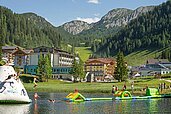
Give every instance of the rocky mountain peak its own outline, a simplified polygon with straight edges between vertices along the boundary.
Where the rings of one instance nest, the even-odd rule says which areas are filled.
[[[100,21],[102,23],[103,23],[106,28],[112,28],[118,26],[123,26],[128,24],[131,20],[136,18],[144,13],[145,13],[153,9],[155,7],[149,6],[145,7],[140,7],[135,10],[126,9],[124,8],[120,8],[114,9],[110,11],[103,17],[102,18]]]
[[[75,35],[83,31],[84,30],[85,30],[89,29],[93,26],[83,21],[75,20],[70,22],[69,22],[62,25],[62,26],[64,29],[64,30],[68,31],[68,32],[73,34],[74,35]]]
[[[144,7],[140,7],[136,9],[132,12],[130,16],[133,18],[131,19],[134,19],[138,17],[138,16],[143,14],[144,13],[145,13],[154,9],[154,6],[146,6]]]
[[[104,24],[105,27],[108,28],[118,26],[125,25],[127,23],[127,19],[126,16],[128,16],[132,11],[132,10],[124,8],[116,8],[118,9],[114,9],[110,11],[104,16],[102,18],[99,22],[99,23]]]
[[[85,23],[87,22],[79,21],[77,20],[66,23],[65,24],[61,26],[65,31],[69,31],[68,32],[73,34],[74,35],[78,34],[82,32],[86,33],[86,30],[97,31],[100,27],[101,31],[106,31],[104,30],[112,28],[111,29],[127,25],[130,21],[136,18],[144,13],[145,13],[154,9],[154,6],[148,6],[144,7],[140,7],[134,10],[124,8],[120,8],[114,9],[110,11],[105,15],[101,18],[101,20],[95,23],[91,24]]]

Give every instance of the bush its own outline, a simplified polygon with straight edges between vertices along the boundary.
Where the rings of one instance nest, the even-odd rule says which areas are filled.
[[[27,83],[33,83],[34,79],[34,77],[32,76],[20,76],[20,80],[21,78],[22,82]]]

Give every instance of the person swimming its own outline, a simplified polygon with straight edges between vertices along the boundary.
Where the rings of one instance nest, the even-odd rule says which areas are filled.
[[[49,99],[48,101],[54,103],[56,100]]]

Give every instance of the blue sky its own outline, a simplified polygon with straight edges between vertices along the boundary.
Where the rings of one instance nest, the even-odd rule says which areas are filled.
[[[95,22],[97,21],[109,11],[116,8],[122,8],[135,9],[141,6],[158,5],[166,1],[167,0],[0,0],[0,5],[3,6],[4,6],[10,9],[16,13],[21,13],[32,12],[37,14],[38,15],[43,17],[48,21],[55,26],[59,26],[67,22],[74,20],[81,20],[85,21],[89,23]]]

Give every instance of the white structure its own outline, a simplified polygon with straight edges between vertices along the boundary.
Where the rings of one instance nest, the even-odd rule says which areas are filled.
[[[74,56],[68,52],[58,49],[48,47],[42,46],[40,47],[34,48],[33,51],[34,49],[33,53],[30,54],[30,60],[28,64],[29,65],[38,65],[38,62],[40,54],[42,54],[43,58],[44,57],[48,54],[50,54],[51,62],[52,67],[63,66],[71,66],[73,62]]]
[[[0,66],[0,103],[30,103],[31,101],[28,96],[27,92],[24,87],[19,78],[16,77],[17,75],[12,66]]]
[[[20,105],[0,105],[0,110],[1,114],[28,114],[29,110],[30,104],[22,104]]]

